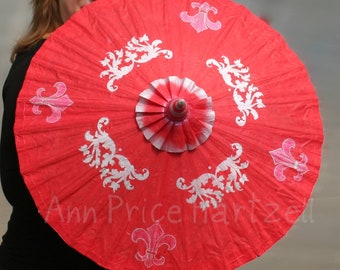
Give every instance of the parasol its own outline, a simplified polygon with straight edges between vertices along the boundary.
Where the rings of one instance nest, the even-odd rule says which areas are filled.
[[[277,32],[242,6],[229,1],[211,0],[207,2],[181,1],[130,1],[100,0],[84,8],[50,36],[33,59],[17,102],[15,132],[21,172],[42,216],[68,244],[107,269],[233,269],[262,254],[286,234],[305,208],[319,173],[323,134],[317,97],[304,66]]]

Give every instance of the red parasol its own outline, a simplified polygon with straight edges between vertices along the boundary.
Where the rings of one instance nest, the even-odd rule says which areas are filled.
[[[107,269],[233,269],[260,255],[286,234],[305,208],[319,173],[323,134],[317,97],[304,66],[277,32],[242,6],[229,1],[211,0],[207,2],[141,0],[137,1],[100,0],[84,8],[50,36],[33,59],[17,103],[15,130],[21,172],[41,214],[69,245]]]

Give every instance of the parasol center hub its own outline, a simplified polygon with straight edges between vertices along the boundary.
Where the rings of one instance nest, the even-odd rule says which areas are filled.
[[[186,101],[182,98],[177,98],[173,99],[167,104],[165,114],[167,118],[173,121],[182,121],[186,119],[188,112],[188,105]]]

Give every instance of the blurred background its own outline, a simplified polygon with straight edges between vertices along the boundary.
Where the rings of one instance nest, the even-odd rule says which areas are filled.
[[[266,269],[285,270],[289,269],[296,270],[308,269],[313,270],[340,270],[340,168],[338,164],[340,151],[340,41],[340,0],[238,0],[236,2],[241,3],[266,20],[283,35],[289,45],[300,57],[305,64],[320,100],[320,105],[325,134],[325,140],[323,148],[323,161],[320,176],[306,210],[287,235],[262,256],[240,268],[242,270],[261,270]],[[24,31],[30,19],[31,14],[28,0],[13,0],[9,1],[0,1],[0,81],[2,86],[10,66],[9,56],[12,47],[17,39]],[[0,236],[5,232],[10,213],[10,208],[0,189]],[[0,111],[2,115],[2,101]]]

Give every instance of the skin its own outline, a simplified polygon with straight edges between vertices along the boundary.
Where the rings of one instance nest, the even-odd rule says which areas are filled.
[[[64,22],[68,20],[72,15],[88,4],[89,4],[95,0],[57,0],[59,1],[59,5],[60,13],[61,17]]]

